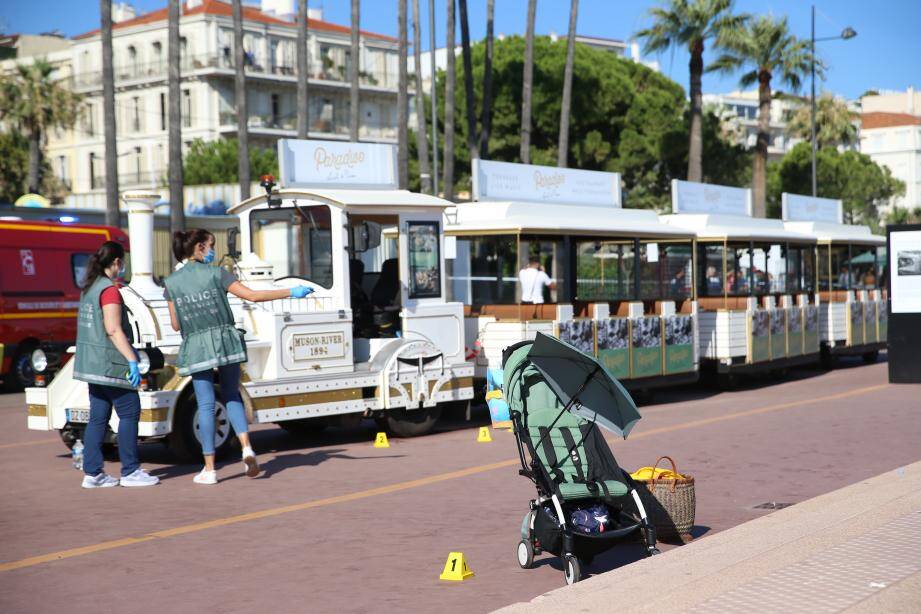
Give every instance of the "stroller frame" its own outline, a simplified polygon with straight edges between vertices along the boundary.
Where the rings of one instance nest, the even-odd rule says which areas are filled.
[[[564,511],[562,497],[553,477],[539,459],[537,449],[559,420],[578,400],[578,393],[561,409],[536,446],[532,441],[528,429],[527,399],[522,398],[522,411],[511,410],[510,414],[521,466],[518,473],[535,483],[537,497],[529,502],[530,510],[523,519],[521,529],[522,538],[518,546],[518,561],[521,568],[531,568],[535,555],[547,551],[560,557],[563,565],[566,584],[572,584],[582,579],[582,566],[590,563],[595,556],[615,546],[629,537],[637,535],[644,543],[647,556],[657,555],[655,527],[651,523],[637,491],[637,484],[624,469],[616,466],[636,508],[636,514],[628,513],[605,492],[599,491],[591,500],[602,500],[616,515],[615,528],[599,534],[588,534],[577,532]],[[561,536],[559,546],[543,544],[537,538],[534,525],[549,522],[549,517],[539,517],[546,503],[552,504]],[[503,350],[503,367],[512,352],[533,342],[521,341]],[[582,441],[569,447],[569,453],[584,442],[588,435],[583,435]],[[523,370],[528,364],[524,362],[516,366],[516,370]],[[596,429],[596,421],[590,421],[589,431]],[[590,374],[583,385],[590,380]]]

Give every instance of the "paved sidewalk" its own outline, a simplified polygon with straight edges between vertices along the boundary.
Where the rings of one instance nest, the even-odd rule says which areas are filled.
[[[586,612],[626,611],[633,612],[900,612],[921,611],[921,461],[786,508],[657,556],[599,575],[573,586],[554,590],[527,603],[518,603],[498,611],[504,614],[571,611]]]

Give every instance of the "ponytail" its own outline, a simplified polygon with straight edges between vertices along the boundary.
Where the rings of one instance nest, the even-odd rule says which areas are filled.
[[[215,237],[212,233],[204,229],[199,228],[187,231],[177,231],[173,233],[172,246],[173,255],[179,263],[191,257],[194,254],[195,248],[199,243],[206,243]]]
[[[122,244],[114,241],[105,241],[98,249],[95,253],[91,255],[87,263],[85,279],[82,289],[85,291],[93,285],[97,279],[105,275],[105,269],[109,268],[115,260],[121,258],[124,262],[125,254],[125,250]]]

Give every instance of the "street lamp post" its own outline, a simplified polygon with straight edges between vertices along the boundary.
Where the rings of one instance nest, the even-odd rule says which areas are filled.
[[[844,28],[839,36],[825,37],[817,39],[815,36],[815,5],[811,6],[811,55],[810,59],[811,63],[811,147],[812,151],[811,160],[811,169],[812,197],[817,196],[817,179],[816,164],[817,150],[816,127],[816,105],[815,82],[815,67],[816,63],[815,46],[816,42],[835,40],[839,39],[846,40],[854,37],[858,34],[853,28],[849,27]]]

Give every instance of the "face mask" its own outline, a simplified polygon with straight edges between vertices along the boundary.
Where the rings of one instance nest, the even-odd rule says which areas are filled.
[[[206,264],[210,264],[214,261],[215,253],[214,255],[214,250],[213,248],[209,248],[209,250],[205,256],[204,255],[203,262]]]
[[[124,261],[122,261],[119,267],[117,275],[119,277],[124,277],[126,270],[126,266]]]

